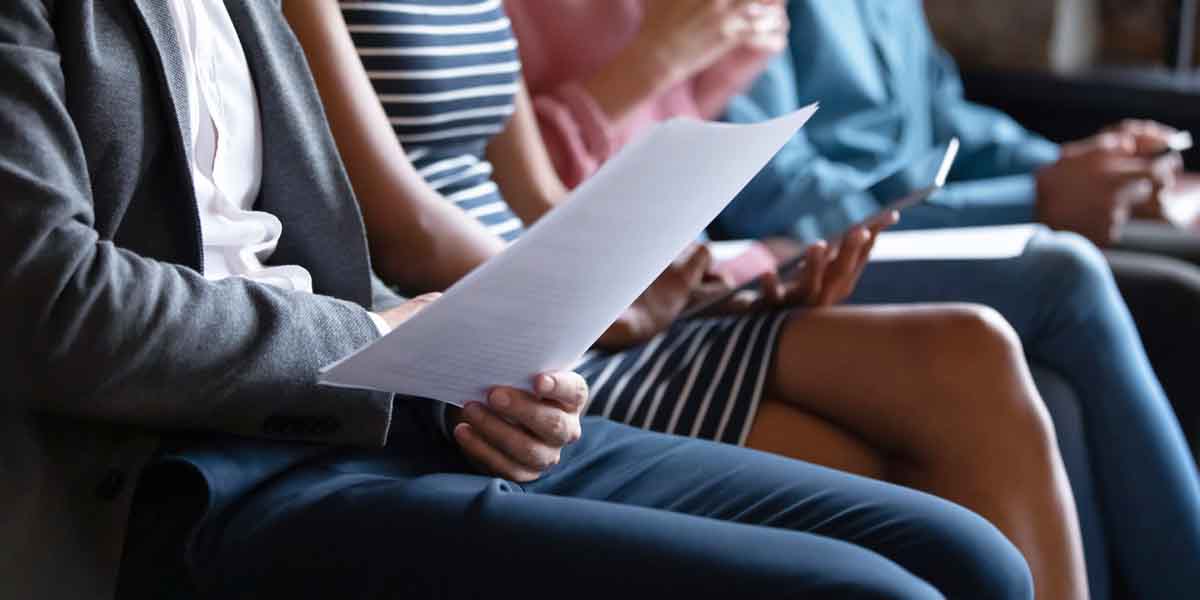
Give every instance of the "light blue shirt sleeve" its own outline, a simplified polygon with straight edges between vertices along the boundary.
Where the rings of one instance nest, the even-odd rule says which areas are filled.
[[[1001,112],[966,100],[954,62],[935,43],[918,0],[850,0],[831,4],[801,0],[790,4],[792,49],[775,59],[747,92],[731,101],[724,118],[732,122],[754,122],[783,115],[817,99],[825,104],[820,112],[731,203],[711,229],[716,238],[787,235],[808,239],[829,235],[861,220],[887,202],[927,184],[932,177],[927,164],[953,136],[963,144],[947,188],[926,205],[905,211],[900,228],[948,227],[1025,222],[1033,220],[1036,170],[1058,159],[1058,146],[1032,133]]]
[[[711,227],[717,238],[759,238],[767,236],[794,236],[803,239],[817,239],[826,231],[842,229],[878,209],[876,201],[866,190],[877,178],[874,173],[827,160],[801,129],[742,191]],[[780,116],[802,107],[796,96],[790,56],[785,54],[773,60],[748,93],[732,99],[723,119],[736,123],[752,123]]]

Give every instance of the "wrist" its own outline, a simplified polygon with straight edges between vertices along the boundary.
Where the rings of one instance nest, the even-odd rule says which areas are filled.
[[[680,53],[661,41],[639,37],[628,45],[619,56],[628,57],[623,59],[632,74],[642,80],[644,84],[654,90],[671,87],[688,76],[680,66],[681,61],[675,58]]]
[[[669,57],[670,53],[657,44],[635,40],[626,47],[602,69],[582,85],[611,122],[619,122],[646,100],[675,84],[680,77]]]

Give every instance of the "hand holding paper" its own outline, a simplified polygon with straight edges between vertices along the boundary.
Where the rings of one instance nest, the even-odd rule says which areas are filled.
[[[815,112],[815,105],[778,119],[753,125],[734,125],[675,120],[663,124],[621,152],[511,246],[452,286],[440,299],[382,339],[323,370],[322,384],[373,389],[431,398],[459,405],[484,398],[488,388],[499,385],[528,389],[531,375],[569,367],[678,255]]]

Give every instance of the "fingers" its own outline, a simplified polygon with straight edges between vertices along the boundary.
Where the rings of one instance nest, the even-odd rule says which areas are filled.
[[[1154,183],[1159,190],[1164,189],[1169,189],[1175,186],[1178,175],[1183,171],[1184,167],[1182,156],[1177,153],[1171,153],[1154,159],[1151,167],[1155,174]]]
[[[390,327],[394,329],[420,312],[441,297],[441,293],[428,293],[416,297],[392,309],[379,314]]]
[[[822,284],[821,292],[813,306],[829,306],[836,302],[853,284],[856,279],[856,271],[860,263],[863,250],[870,241],[872,236],[868,229],[860,226],[853,229],[846,234],[841,243],[837,257],[830,265]]]
[[[1092,177],[1101,177],[1111,189],[1116,190],[1144,181],[1158,190],[1167,189],[1174,185],[1179,163],[1177,157],[1170,155],[1155,158],[1151,158],[1121,153],[1115,154],[1097,147],[1077,155],[1073,158],[1086,164],[1085,171]],[[1125,195],[1126,198],[1136,198],[1136,195]]]
[[[1152,154],[1161,151],[1167,144],[1169,138],[1177,132],[1174,128],[1151,120],[1131,119],[1126,119],[1107,130],[1128,136],[1133,142],[1136,154]]]
[[[751,47],[760,51],[769,52],[777,52],[782,50],[788,42],[787,36],[790,26],[785,9],[779,3],[754,1],[745,7],[744,12],[750,23],[750,30],[746,36],[746,43]]]
[[[683,275],[690,288],[699,284],[710,270],[712,265],[712,256],[707,246],[701,245],[697,245],[684,263],[683,268]]]
[[[803,294],[803,302],[807,305],[815,305],[819,299],[825,276],[829,266],[830,258],[829,246],[824,240],[816,242],[806,250],[807,254],[803,287],[799,292]]]
[[[1131,178],[1118,185],[1114,194],[1113,210],[1118,211],[1123,210],[1128,211],[1131,207],[1151,200],[1156,188],[1153,182],[1144,178]]]
[[[558,372],[538,375],[534,382],[534,389],[542,399],[556,402],[566,411],[573,414],[581,413],[588,400],[588,384],[579,374],[572,372]]]
[[[1136,155],[1137,148],[1136,141],[1133,137],[1121,132],[1105,132],[1094,138],[1094,144],[1086,148],[1087,153],[1117,153],[1129,155]]]
[[[782,304],[786,299],[787,291],[777,272],[773,271],[768,271],[763,274],[759,282],[760,292],[754,296],[746,295],[742,301],[743,303],[750,301],[750,307],[756,305],[776,306]]]
[[[454,428],[454,437],[469,458],[487,471],[514,481],[531,481],[560,461],[561,448],[581,438],[579,415],[587,401],[587,384],[579,375],[572,373],[552,373],[534,378],[538,396],[512,388],[498,387],[489,392],[489,407],[478,403],[468,403],[460,413],[462,422]]]
[[[581,434],[579,420],[576,414],[565,411],[555,404],[544,401],[524,392],[507,388],[496,388],[489,396],[489,409],[505,422],[520,427],[550,448],[561,448],[578,440]],[[537,464],[526,462],[524,456],[513,456],[528,466],[538,466]]]
[[[1113,197],[1121,204],[1136,204],[1146,201],[1154,191],[1168,188],[1174,185],[1174,171],[1159,165],[1142,159],[1113,160],[1105,166],[1103,173],[1107,178],[1112,189],[1117,191]],[[1141,190],[1150,190],[1145,193],[1135,193]]]
[[[458,424],[453,431],[454,438],[468,459],[484,471],[509,480],[519,482],[528,482],[539,478],[541,472],[520,465],[481,437],[480,433],[470,423],[464,422]]]
[[[463,422],[470,426],[470,432],[480,439],[488,446],[498,451],[514,465],[529,472],[541,473],[558,462],[560,446],[552,446],[518,423],[513,422],[504,417],[497,406],[489,407],[473,402],[466,405],[463,409],[461,415]],[[532,410],[522,416],[531,421],[538,417],[532,417]],[[512,405],[505,412],[513,412]]]
[[[870,227],[871,231],[874,235],[878,235],[882,231],[897,224],[900,220],[900,211],[892,210],[882,214],[871,222]]]

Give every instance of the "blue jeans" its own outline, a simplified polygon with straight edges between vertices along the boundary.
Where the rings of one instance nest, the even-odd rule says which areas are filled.
[[[1179,424],[1148,361],[1136,329],[1102,254],[1092,245],[1075,234],[1039,232],[1022,256],[1008,260],[880,263],[869,265],[851,301],[857,303],[938,302],[971,302],[990,305],[1006,317],[1019,334],[1031,361],[1062,374],[1077,391],[1104,528],[1120,572],[1139,598],[1181,598],[1200,590],[1200,481]]]
[[[563,461],[538,481],[522,485],[478,475],[441,436],[395,435],[385,450],[329,449],[255,485],[216,514],[209,514],[187,550],[187,565],[201,597],[228,598],[604,598],[980,598],[1032,599],[1032,581],[1021,555],[992,525],[963,508],[922,493],[753,450],[633,429],[599,418],[586,418],[582,440],[564,451]],[[143,496],[140,487],[120,582],[131,598],[139,583],[161,578],[161,571],[139,566],[163,551],[153,545],[153,514],[163,499]]]

